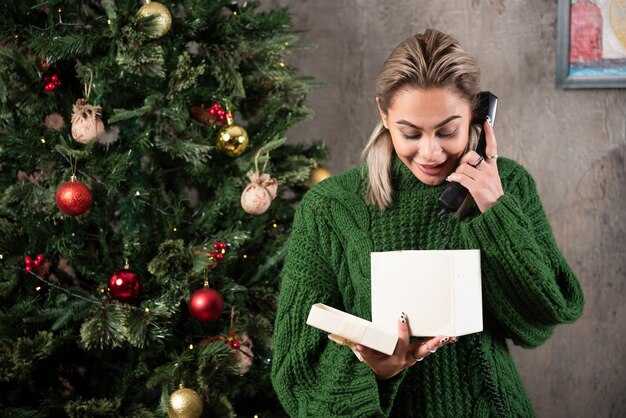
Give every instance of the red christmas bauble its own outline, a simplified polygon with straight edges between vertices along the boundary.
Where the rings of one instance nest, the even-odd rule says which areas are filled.
[[[128,269],[122,269],[113,273],[113,274],[108,281],[108,289],[109,293],[113,299],[123,302],[131,301],[140,295],[141,287],[141,279],[136,273]]]
[[[56,203],[58,208],[66,215],[75,216],[83,214],[90,209],[93,199],[90,189],[83,183],[77,180],[73,179],[63,184],[57,189],[56,196]]]
[[[217,320],[220,316],[224,307],[224,303],[221,294],[214,289],[206,288],[202,288],[195,292],[191,297],[189,303],[189,311],[192,317],[203,322],[211,322]]]

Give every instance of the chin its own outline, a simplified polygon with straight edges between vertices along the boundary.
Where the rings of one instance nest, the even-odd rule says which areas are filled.
[[[432,186],[436,186],[441,184],[445,181],[445,177],[435,176],[430,176],[426,175],[420,171],[419,172],[419,168],[415,168],[417,169],[411,170],[415,177],[421,182],[427,185]]]
[[[423,183],[430,186],[437,186],[441,184],[445,181],[445,178],[439,178],[425,179],[417,178]]]

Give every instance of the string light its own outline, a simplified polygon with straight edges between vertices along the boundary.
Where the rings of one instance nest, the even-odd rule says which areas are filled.
[[[277,223],[273,222],[275,223],[272,224],[273,228],[277,228],[278,224],[277,226]]]
[[[40,142],[43,144],[47,143],[46,142],[45,138],[41,137],[43,138],[40,138]]]
[[[249,258],[248,257],[247,254],[244,254],[243,257],[245,259]]]
[[[26,272],[38,280],[46,284],[50,287],[57,289],[66,293],[72,296],[89,302],[94,304],[103,305],[103,302],[92,298],[83,296],[58,285],[43,278],[31,270],[31,271]],[[153,326],[158,329],[162,329],[159,325],[153,322],[149,322],[149,325]],[[137,311],[141,311],[141,309],[137,307],[130,307],[130,309]],[[105,293],[105,288],[100,288],[101,293]],[[0,253],[0,257],[2,256]]]
[[[91,27],[91,23],[67,23],[63,21],[63,17],[62,14],[63,10],[60,6],[56,11],[58,15],[58,21],[50,26],[45,28],[41,28],[34,25],[30,25],[31,27],[36,29],[40,31],[46,32],[51,30],[58,26],[70,26],[78,28],[81,27]],[[105,16],[99,16],[94,20],[99,20],[105,18]],[[19,37],[15,34],[15,38]],[[107,22],[111,21],[109,19]]]
[[[282,69],[283,68],[285,67],[285,63],[284,62],[280,62],[279,65]]]
[[[112,23],[111,19],[107,19],[107,24],[109,25],[113,24]]]
[[[173,227],[173,232],[177,232],[177,228],[175,227]]]
[[[144,310],[146,313],[150,312],[150,309],[146,307]]]
[[[194,347],[193,344],[190,344],[189,347],[190,350],[193,350]]]
[[[37,286],[35,289],[37,290],[35,291],[40,291],[41,290],[41,286]]]
[[[137,190],[134,194],[138,201],[144,205],[149,207],[156,212],[160,213],[163,215],[170,217],[175,216],[167,212],[160,208],[153,205],[148,201],[141,198],[141,192]],[[91,179],[96,183],[106,186],[106,183],[86,172],[85,171],[77,170],[77,172]],[[206,231],[200,228],[193,223],[187,220],[183,219],[181,222],[188,226],[192,227],[199,233],[205,233]],[[71,162],[67,155],[55,149],[66,161]],[[76,234],[72,234],[73,237]],[[2,148],[0,146],[0,151]]]

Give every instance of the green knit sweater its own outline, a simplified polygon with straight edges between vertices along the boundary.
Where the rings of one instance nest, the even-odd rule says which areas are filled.
[[[438,197],[445,186],[429,186],[420,182],[398,158],[394,157],[392,168],[394,201],[384,212],[374,205],[365,205],[364,198],[367,182],[367,169],[361,166],[324,181],[307,193],[297,211],[283,273],[275,331],[275,344],[272,374],[273,385],[286,411],[294,417],[485,417],[502,415],[532,417],[534,413],[504,339],[525,347],[535,347],[547,340],[556,324],[572,322],[581,315],[584,301],[580,285],[557,247],[531,177],[520,165],[503,157],[497,161],[505,194],[484,214],[473,208],[461,221],[449,214],[443,222],[438,219]],[[484,331],[479,343],[473,336],[463,336],[391,379],[379,381],[367,364],[359,362],[350,349],[329,341],[325,332],[306,325],[307,314],[314,303],[323,303],[371,321],[370,288],[370,252],[413,249],[443,249],[442,222],[446,224],[449,248],[481,250],[484,321]]]

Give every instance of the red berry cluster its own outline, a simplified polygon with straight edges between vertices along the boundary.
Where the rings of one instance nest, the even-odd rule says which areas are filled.
[[[208,256],[212,258],[217,261],[219,261],[223,259],[225,253],[228,246],[229,245],[225,242],[221,241],[222,242],[216,242],[212,245],[215,251],[208,252]]]
[[[225,122],[228,118],[232,118],[232,116],[231,112],[226,112],[218,102],[215,102],[208,111],[211,116],[217,117],[217,119],[221,122]]]
[[[45,92],[51,92],[55,90],[60,87],[62,83],[60,79],[60,69],[56,68],[50,73],[43,76],[43,80],[45,84],[44,89]]]
[[[28,272],[35,268],[39,267],[43,262],[44,261],[44,257],[42,254],[38,254],[34,260],[30,256],[26,256],[24,259],[25,266],[24,271]]]

